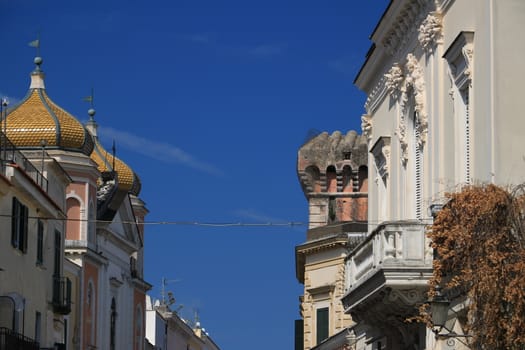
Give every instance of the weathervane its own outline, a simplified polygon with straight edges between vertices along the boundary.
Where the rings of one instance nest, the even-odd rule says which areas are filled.
[[[94,108],[94,90],[95,89],[91,88],[91,93],[90,95],[83,98],[83,101],[90,103],[90,108],[88,111],[88,115],[90,116],[90,120],[93,121],[93,118],[96,112]]]
[[[31,47],[34,47],[36,50],[36,56],[34,60],[34,62],[37,66],[37,71],[40,70],[40,66],[42,62],[42,59],[40,55],[40,32],[37,32],[37,39],[36,39],[32,41],[27,44]]]

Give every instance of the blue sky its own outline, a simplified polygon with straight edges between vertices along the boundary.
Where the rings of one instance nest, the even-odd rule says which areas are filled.
[[[324,2],[307,0],[299,1],[182,0],[164,1],[66,1],[0,0],[1,69],[0,96],[8,96],[13,104],[27,93],[35,50],[27,45],[40,32],[47,92],[52,99],[82,121],[87,121],[88,104],[81,100],[94,88],[96,115],[103,144],[109,149],[114,138],[118,156],[138,173],[143,183],[141,195],[150,211],[148,222],[251,223],[307,222],[307,203],[299,185],[295,169],[297,150],[312,131],[359,130],[365,95],[352,85],[370,44],[369,37],[389,0],[362,1],[334,0]],[[202,324],[223,350],[291,349],[293,345],[293,320],[299,317],[298,297],[302,287],[296,282],[294,247],[305,240],[306,226],[207,226],[150,224],[146,228],[145,279],[155,286],[150,294],[159,298],[161,278],[176,280],[167,286],[174,294],[183,317],[191,319],[197,310]]]

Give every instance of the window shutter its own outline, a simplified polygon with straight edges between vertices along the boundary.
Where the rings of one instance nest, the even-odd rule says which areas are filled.
[[[464,144],[465,150],[465,180],[466,184],[470,184],[470,161],[471,163],[470,152],[471,143],[470,136],[470,122],[469,107],[470,109],[469,102],[469,89],[467,86],[462,92],[464,104],[465,112],[464,118],[465,126],[464,124],[465,130],[465,146]]]
[[[44,226],[42,221],[38,219],[37,238],[37,256],[36,260],[38,264],[42,264],[43,262],[43,242]]]
[[[12,205],[12,213],[11,224],[12,228],[11,237],[11,243],[13,247],[18,248],[18,226],[19,208],[18,201],[15,196],[14,198],[13,196]]]
[[[297,350],[303,350],[304,348],[304,321],[301,319],[297,320],[295,320],[295,345],[294,349]]]
[[[55,230],[54,251],[54,275],[56,276],[60,276],[61,268],[62,251],[61,238],[61,233],[57,230]]]
[[[415,146],[415,202],[416,218],[420,220],[422,219],[422,191],[421,176],[422,168],[421,170],[422,156],[421,157],[422,151],[420,144],[419,119],[416,112],[414,112],[414,139],[416,143]]]
[[[317,344],[321,343],[324,340],[328,338],[329,334],[329,308],[320,308],[322,309],[317,309],[317,325],[316,329],[317,337]]]
[[[20,245],[19,249],[21,249],[21,251],[25,253],[27,252],[28,230],[28,207],[24,205],[21,205],[20,208],[21,215],[20,219],[20,223],[21,229],[19,234],[20,236]]]

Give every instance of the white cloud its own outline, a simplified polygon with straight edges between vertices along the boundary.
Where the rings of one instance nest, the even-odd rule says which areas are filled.
[[[184,38],[187,40],[197,43],[201,43],[206,44],[210,43],[210,38],[208,35],[204,34],[189,34],[191,35],[186,35]]]
[[[238,209],[234,211],[234,214],[242,218],[256,221],[259,223],[285,223],[286,221],[284,220],[269,216],[263,213],[257,211],[253,209]]]
[[[354,77],[357,72],[359,67],[358,64],[359,60],[352,56],[347,56],[349,57],[344,57],[328,62],[329,67],[333,70],[346,76]]]
[[[250,55],[261,56],[271,56],[281,54],[283,50],[283,46],[277,45],[266,44],[264,45],[260,45],[253,48],[249,50]]]
[[[189,167],[212,175],[219,176],[224,175],[222,171],[210,164],[196,159],[190,154],[177,147],[167,143],[146,139],[136,135],[131,134],[127,132],[105,127],[99,127],[98,132],[101,137],[116,139],[115,140],[117,144],[135,152],[160,161],[168,163],[178,163]]]

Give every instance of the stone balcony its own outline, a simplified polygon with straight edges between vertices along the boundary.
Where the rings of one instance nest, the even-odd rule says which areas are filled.
[[[410,344],[414,342],[413,335],[419,332],[415,329],[409,329],[413,326],[404,322],[407,318],[416,315],[418,306],[426,300],[427,283],[431,275],[433,255],[429,240],[426,235],[426,226],[418,221],[399,221],[395,222],[386,222],[378,226],[373,232],[350,253],[346,261],[346,292],[342,299],[346,314],[350,313],[355,321],[363,321],[382,329],[391,329],[395,323],[400,333],[393,336],[400,339],[400,344]]]

